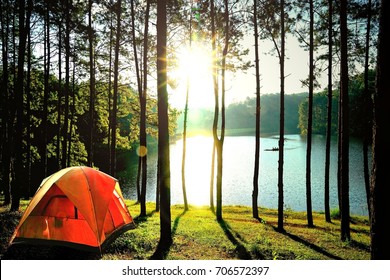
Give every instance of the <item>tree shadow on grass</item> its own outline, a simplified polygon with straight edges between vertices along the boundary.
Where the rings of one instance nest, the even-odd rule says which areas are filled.
[[[148,218],[152,217],[152,216],[158,211],[155,210],[151,211],[144,216],[138,216],[134,218],[134,222],[137,224],[141,224],[142,223],[147,222]]]
[[[184,210],[182,213],[175,218],[172,230],[172,238],[176,233],[177,229],[181,218],[186,214],[187,210]]]
[[[245,247],[239,240],[241,237],[238,233],[234,232],[230,226],[227,222],[223,220],[219,220],[218,222],[220,226],[231,243],[236,246],[235,252],[236,252],[238,258],[241,259],[248,260],[252,259],[251,254],[249,253]],[[238,239],[234,236],[237,235]]]
[[[302,244],[332,259],[338,260],[342,260],[343,259],[338,256],[334,255],[328,252],[322,248],[299,237],[293,234],[286,231],[278,231],[277,228],[274,227],[274,231],[275,230],[288,237],[293,240]]]
[[[171,234],[171,236],[170,240],[160,240],[155,252],[153,254],[150,258],[152,260],[162,260],[166,259],[171,247],[173,243],[172,237],[176,234],[176,232],[181,218],[186,214],[187,210],[184,210],[182,213],[175,218]]]

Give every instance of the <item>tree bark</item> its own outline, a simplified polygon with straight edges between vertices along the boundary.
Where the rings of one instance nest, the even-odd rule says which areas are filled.
[[[314,72],[314,59],[313,55],[314,51],[314,13],[313,0],[310,0],[310,32],[309,55],[309,87],[308,110],[308,116],[307,139],[306,167],[306,195],[307,213],[307,217],[308,227],[313,227],[312,207],[311,190],[311,162],[312,140],[312,134],[313,112],[313,94]]]
[[[158,157],[160,169],[159,177],[161,210],[160,215],[160,241],[159,245],[163,248],[169,248],[172,242],[170,199],[170,164],[169,143],[168,108],[167,77],[167,17],[166,10],[167,0],[160,0],[157,4],[157,60],[158,90],[158,126],[159,130],[158,141]]]
[[[146,111],[147,93],[148,87],[147,83],[148,67],[148,48],[149,22],[150,4],[150,0],[147,0],[147,3],[145,15],[144,45],[144,52],[143,63],[144,67],[143,78],[143,89],[139,96],[140,100],[140,150],[145,149],[146,153],[140,154],[141,158],[141,201],[140,206],[141,210],[140,212],[140,216],[146,216],[146,199],[147,177],[147,146],[146,123]]]
[[[348,41],[347,34],[348,36],[347,23],[347,0],[342,0],[340,3],[340,18],[341,52],[341,88],[340,92],[341,110],[341,127],[340,131],[341,135],[341,151],[340,158],[341,156],[340,173],[341,211],[341,240],[345,241],[350,239],[350,216],[349,197],[349,114],[348,112],[349,108],[348,85]]]
[[[62,51],[62,24],[61,20],[59,20],[58,29],[58,69],[59,67],[58,73],[58,77],[59,89],[57,99],[57,139],[56,144],[57,166],[58,171],[62,166],[61,161],[61,149],[60,145],[61,133],[61,110],[62,88],[62,57],[61,59]]]
[[[367,22],[365,54],[364,79],[364,97],[363,108],[364,112],[363,114],[364,118],[363,123],[364,128],[363,135],[363,150],[364,172],[364,179],[366,191],[368,211],[369,217],[371,216],[370,209],[370,186],[369,165],[368,152],[370,141],[369,139],[373,136],[370,132],[370,126],[368,114],[368,109],[372,109],[372,100],[370,95],[369,84],[369,76],[368,78],[369,70],[369,58],[370,42],[371,20],[372,14],[371,7],[372,3],[371,0],[368,0],[367,7]]]
[[[211,164],[211,168],[210,185],[210,208],[213,213],[215,211],[214,202],[214,186],[215,168],[215,153],[216,147],[215,142],[213,139],[212,157]]]
[[[284,218],[284,192],[283,182],[284,148],[284,112],[285,108],[284,101],[284,89],[285,85],[284,81],[285,77],[284,71],[285,57],[285,34],[284,17],[285,13],[284,8],[284,0],[280,0],[281,24],[281,40],[280,63],[280,125],[279,148],[278,175],[278,231],[284,232],[283,222]]]
[[[114,66],[113,97],[112,120],[112,129],[111,138],[112,136],[111,145],[111,172],[112,176],[116,177],[116,140],[117,118],[117,106],[118,94],[119,62],[120,41],[121,33],[121,0],[118,0],[115,6],[115,12],[117,17],[116,36],[114,60]]]
[[[25,0],[19,0],[19,37],[18,60],[18,69],[15,88],[15,98],[17,119],[16,126],[16,131],[14,148],[15,154],[15,177],[13,181],[11,191],[12,201],[10,211],[17,211],[19,210],[22,187],[24,183],[23,144],[23,130],[25,126],[24,105],[24,63],[26,51],[27,30],[26,25],[29,24],[32,7],[32,0],[28,0],[27,15],[25,15]]]
[[[188,105],[189,100],[190,82],[190,78],[188,73],[187,76],[186,92],[185,105],[184,111],[183,132],[183,141],[182,160],[181,173],[182,183],[182,187],[184,206],[185,211],[188,211],[188,204],[186,190],[185,170],[186,158],[186,154],[187,132],[187,127]],[[191,1],[190,19],[189,32],[189,47],[191,51],[192,43],[192,14],[193,10],[192,3]]]
[[[72,136],[73,128],[75,120],[75,108],[76,104],[75,89],[76,78],[75,80],[76,70],[76,64],[77,63],[73,62],[72,82],[72,90],[70,91],[72,99],[72,103],[70,113],[69,133],[68,134],[68,145],[67,158],[68,166],[72,165],[71,159],[72,161],[71,154],[72,156],[71,150],[72,152]]]
[[[64,103],[64,121],[62,135],[63,133],[62,152],[62,168],[68,167],[67,156],[68,134],[69,127],[68,122],[69,124],[69,106],[70,84],[70,55],[71,57],[70,48],[70,44],[71,20],[70,18],[72,6],[72,0],[66,0],[66,14],[65,37],[65,85],[64,98],[65,96]],[[92,3],[90,7],[92,7]],[[91,21],[89,24],[91,25]],[[91,14],[91,10],[90,11]]]
[[[214,182],[215,160],[215,154],[218,146],[218,142],[217,129],[218,125],[219,107],[219,94],[218,79],[218,75],[216,49],[216,38],[215,15],[215,11],[214,0],[210,1],[211,34],[212,38],[212,54],[213,68],[212,72],[213,78],[213,85],[215,105],[214,108],[213,131],[213,135],[214,147],[212,163],[212,176],[211,181],[210,192],[212,192]],[[212,209],[214,208],[213,201],[212,202]],[[218,210],[218,200],[217,202],[217,212]],[[218,178],[217,180],[217,189],[218,187]],[[217,195],[217,201],[218,199],[218,193]]]
[[[260,157],[260,114],[261,110],[260,103],[260,81],[259,58],[259,36],[258,32],[257,9],[257,0],[254,0],[254,29],[255,51],[255,60],[256,92],[256,116],[255,149],[255,153],[254,172],[253,181],[252,204],[252,215],[255,219],[259,217],[258,207],[259,179]]]
[[[219,138],[218,136],[217,127],[218,123],[219,107],[218,78],[218,70],[215,68],[213,77],[214,83],[215,107],[214,119],[213,126],[213,135],[216,148],[217,160],[217,171],[216,194],[216,216],[218,221],[222,221],[222,186],[223,164],[223,146],[225,131],[225,80],[226,62],[226,58],[228,50],[229,36],[229,20],[228,1],[226,0],[224,2],[225,9],[224,13],[225,29],[225,39],[224,46],[222,54],[221,71],[222,88],[221,89],[221,134]],[[211,1],[211,10],[212,32],[212,42],[214,67],[216,68],[216,61],[215,57],[216,43],[215,16],[215,12],[214,1]]]
[[[333,97],[332,88],[332,62],[333,56],[332,52],[333,42],[333,35],[332,37],[333,29],[333,0],[328,0],[328,62],[328,92],[327,115],[327,121],[326,144],[325,167],[325,178],[324,197],[325,215],[325,219],[327,222],[331,222],[330,211],[330,185],[329,181],[330,171],[330,155],[332,127],[332,95]]]
[[[31,117],[31,102],[32,98],[31,93],[31,69],[32,65],[31,61],[32,57],[31,50],[31,28],[29,22],[26,24],[27,32],[27,63],[26,94],[26,128],[27,126],[26,133],[26,160],[27,182],[25,185],[23,190],[24,196],[27,200],[30,198],[31,186],[31,167],[32,163],[31,150],[31,125],[30,121]]]
[[[2,153],[1,158],[2,163],[1,166],[2,177],[1,188],[4,193],[4,205],[8,205],[11,203],[10,186],[10,145],[11,141],[10,128],[11,124],[10,120],[9,97],[9,73],[8,58],[9,38],[8,40],[9,32],[9,18],[8,13],[2,12],[9,9],[9,4],[8,0],[1,2],[1,6],[3,11],[0,12],[1,20],[2,58],[3,73],[2,74],[3,78],[2,83],[2,91],[0,92],[1,100],[2,111],[1,136]]]
[[[139,67],[140,63],[138,57],[138,53],[136,40],[135,25],[135,17],[134,4],[134,0],[131,0],[131,14],[132,36],[132,40],[134,56],[135,69],[136,71],[137,85],[139,97],[140,101],[142,97],[142,84],[140,71]],[[137,202],[141,202],[141,192],[140,183],[142,163],[142,157],[139,157],[138,165],[137,178]]]
[[[94,118],[95,86],[95,81],[94,58],[94,33],[92,25],[92,12],[93,0],[89,0],[88,5],[88,30],[89,52],[89,61],[90,87],[89,110],[89,132],[88,155],[88,166],[93,167],[94,155],[93,137],[94,125]]]
[[[42,178],[45,178],[47,175],[47,146],[48,138],[47,140],[48,128],[48,99],[50,90],[49,86],[50,66],[51,51],[50,50],[50,11],[49,13],[50,7],[50,2],[46,0],[45,19],[45,35],[44,56],[45,54],[44,65],[45,72],[44,75],[44,89],[43,112],[42,124],[43,134],[43,138],[41,150],[41,164]]]
[[[109,50],[109,63],[108,84],[108,112],[109,116],[108,133],[107,141],[108,155],[108,165],[109,163],[108,169],[110,173],[110,174],[114,174],[114,170],[112,158],[112,150],[113,122],[112,93],[112,66],[113,38],[114,34],[113,29],[113,18],[111,10],[110,13],[110,29]],[[110,10],[113,8],[111,5]]]
[[[388,218],[390,214],[389,207],[390,189],[389,187],[390,183],[388,173],[388,160],[390,157],[390,151],[388,143],[388,121],[390,118],[390,111],[387,106],[390,104],[389,87],[389,79],[390,71],[388,62],[389,60],[389,41],[385,38],[390,31],[390,23],[389,19],[390,9],[390,3],[386,0],[382,0],[381,5],[379,19],[379,35],[377,59],[376,91],[374,95],[374,115],[373,138],[373,160],[370,191],[371,227],[371,259],[390,259],[390,228],[388,224]]]

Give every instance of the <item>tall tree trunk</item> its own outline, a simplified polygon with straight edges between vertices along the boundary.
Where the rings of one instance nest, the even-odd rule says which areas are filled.
[[[62,35],[62,23],[60,19],[58,26],[58,68],[59,66],[58,75],[58,79],[59,87],[57,99],[57,138],[56,145],[57,165],[57,170],[61,169],[61,149],[60,145],[61,141],[61,109],[62,87]]]
[[[24,183],[24,178],[23,145],[23,130],[25,126],[24,105],[24,63],[26,50],[27,30],[26,25],[29,25],[32,6],[32,0],[28,0],[27,15],[25,15],[25,0],[19,0],[19,37],[18,60],[18,67],[17,78],[15,88],[15,100],[17,111],[16,133],[14,146],[15,154],[15,180],[13,180],[12,189],[11,188],[12,201],[10,210],[15,212],[19,210],[22,187]]]
[[[210,208],[213,213],[215,211],[214,202],[214,186],[215,168],[215,155],[216,147],[215,142],[213,139],[212,157],[211,164],[211,168],[210,185]]]
[[[121,4],[121,0],[118,0],[116,6],[116,10],[115,10],[117,18],[116,37],[115,49],[114,68],[113,98],[112,122],[112,126],[111,155],[111,175],[116,177],[116,140],[117,118],[117,108],[118,92],[119,60],[120,43],[121,31],[121,8],[122,10]]]
[[[306,193],[307,215],[307,221],[309,227],[313,227],[312,207],[311,190],[311,161],[312,139],[312,134],[313,112],[313,95],[314,73],[314,60],[313,56],[314,50],[314,13],[313,0],[310,0],[310,32],[309,55],[309,87],[308,110],[307,144],[306,163]]]
[[[369,87],[369,76],[368,78],[369,70],[369,56],[370,42],[371,20],[372,14],[371,7],[372,3],[371,0],[368,0],[367,7],[367,22],[365,54],[364,79],[364,97],[363,108],[364,112],[363,114],[364,118],[363,122],[364,127],[363,136],[363,148],[364,170],[364,177],[366,192],[367,202],[369,217],[371,216],[370,211],[370,184],[368,152],[368,148],[370,143],[369,139],[371,138],[370,127],[368,113],[368,109],[372,109],[371,99]]]
[[[1,126],[2,142],[1,140],[2,148],[1,163],[2,180],[1,184],[4,195],[4,205],[8,205],[11,203],[10,188],[10,150],[11,136],[9,132],[9,128],[11,125],[10,119],[9,100],[9,71],[8,60],[9,38],[8,40],[9,32],[9,18],[8,13],[2,13],[9,9],[9,4],[8,0],[1,2],[1,7],[3,11],[0,12],[2,49],[2,61],[3,71],[2,75],[3,79],[1,85],[2,89],[0,93],[1,97],[2,115],[1,122],[2,120]]]
[[[26,91],[26,130],[26,160],[27,182],[23,189],[25,199],[29,199],[31,191],[31,167],[32,163],[31,154],[31,126],[30,122],[31,118],[31,98],[32,100],[31,93],[31,61],[32,57],[31,50],[31,29],[30,24],[26,24],[27,32],[27,68]]]
[[[148,48],[149,22],[150,4],[150,0],[147,0],[147,3],[145,17],[144,43],[144,53],[143,61],[144,69],[143,76],[143,90],[140,94],[140,146],[141,166],[141,201],[140,206],[141,210],[140,215],[142,216],[146,216],[146,199],[147,177],[147,146],[146,123],[146,111],[147,93],[147,89],[148,59]],[[146,152],[141,152],[143,150]]]
[[[70,36],[71,22],[70,17],[72,4],[72,0],[66,0],[66,11],[67,11],[66,15],[65,38],[65,87],[64,98],[65,96],[64,103],[64,122],[63,126],[62,159],[62,168],[68,167],[67,158],[68,133],[69,126],[68,124],[69,122],[69,106],[70,84]]]
[[[285,56],[285,37],[284,14],[285,16],[284,7],[284,0],[280,0],[281,24],[281,41],[280,64],[280,125],[279,148],[278,175],[278,231],[284,231],[283,221],[284,217],[284,198],[283,181],[284,147],[284,112],[285,108],[284,101],[284,82],[285,76],[284,72]]]
[[[347,34],[348,36],[347,23],[347,0],[341,0],[340,13],[341,56],[341,89],[340,93],[341,109],[341,156],[340,172],[341,194],[341,240],[345,241],[350,239],[350,222],[349,191],[349,114],[348,112],[349,108],[348,85],[348,41]]]
[[[187,74],[185,106],[184,111],[183,132],[183,141],[182,162],[181,170],[182,186],[184,204],[184,208],[186,212],[188,210],[188,206],[186,190],[185,170],[186,158],[186,154],[187,132],[187,128],[188,106],[189,99],[190,83],[190,76],[191,75]],[[191,0],[190,15],[189,36],[189,47],[191,50],[192,44],[192,13],[193,11],[192,2]]]
[[[187,78],[187,82],[186,97],[184,113],[183,132],[183,143],[182,162],[181,171],[182,187],[184,206],[185,211],[189,210],[188,205],[186,190],[185,171],[186,155],[186,148],[187,128],[187,121],[188,107],[189,87],[189,78]]]
[[[258,208],[259,177],[260,157],[260,109],[261,111],[260,104],[260,81],[259,58],[259,36],[258,31],[257,8],[257,0],[254,0],[254,29],[255,51],[255,64],[256,88],[256,121],[255,144],[255,153],[254,172],[253,181],[252,204],[252,215],[255,219],[259,217]]]
[[[160,172],[161,174],[160,167],[160,161],[158,158],[157,163],[157,176],[156,193],[156,206],[155,211],[158,212],[160,211]]]
[[[216,43],[216,38],[215,15],[215,11],[214,0],[211,0],[210,3],[211,23],[212,43],[212,47],[213,75],[213,85],[215,105],[214,108],[213,131],[213,140],[215,145],[214,149],[217,150],[219,140],[217,133],[218,126],[219,108],[219,95],[218,78],[217,59],[216,50],[217,52]],[[218,200],[218,193],[217,196],[217,211],[222,212],[218,208],[219,203]],[[213,160],[212,165],[212,172],[214,172],[214,166],[215,162]],[[217,189],[218,187],[218,177],[217,179]],[[216,153],[218,154],[218,150]],[[217,165],[218,167],[218,162]],[[217,173],[218,175],[218,170]]]
[[[47,175],[47,147],[48,141],[47,137],[48,131],[48,101],[50,89],[49,87],[50,67],[51,60],[50,41],[50,2],[46,0],[45,11],[45,31],[44,29],[45,34],[44,39],[45,37],[44,55],[45,56],[44,63],[44,67],[45,71],[44,76],[44,89],[43,112],[42,124],[43,132],[43,138],[41,150],[41,164],[42,178],[45,178]]]
[[[72,158],[71,159],[72,152],[71,154],[72,148],[72,140],[73,128],[75,120],[75,106],[76,102],[75,93],[75,88],[76,78],[75,80],[76,64],[74,60],[73,62],[72,81],[72,88],[71,92],[72,102],[70,113],[70,120],[68,138],[68,145],[67,158],[68,166],[72,166],[71,162]]]
[[[341,96],[339,96],[338,101],[338,136],[337,134],[338,140],[338,147],[337,145],[338,150],[337,169],[337,188],[338,200],[339,210],[340,212],[342,207],[341,192],[341,142],[342,144],[341,137],[341,119],[342,121],[341,112]],[[339,92],[340,90],[340,85],[339,83]]]
[[[218,75],[218,69],[214,70],[214,78],[213,76],[214,84],[215,106],[214,120],[213,125],[213,135],[216,148],[217,160],[217,171],[216,194],[216,216],[218,221],[222,221],[222,185],[223,163],[223,146],[225,131],[225,79],[226,61],[226,57],[228,49],[229,35],[229,20],[228,1],[226,0],[224,1],[225,9],[224,13],[225,29],[225,44],[223,50],[222,56],[221,71],[221,81],[222,79],[221,88],[221,134],[218,138],[217,125],[218,127],[219,104],[218,81],[217,83]],[[215,57],[216,43],[215,16],[215,12],[214,1],[211,1],[212,37],[213,59],[214,67],[216,68],[216,61]]]
[[[157,54],[158,106],[158,126],[159,130],[158,139],[158,155],[160,175],[159,177],[161,209],[160,216],[160,248],[165,249],[169,248],[172,242],[171,217],[170,204],[171,206],[170,193],[170,155],[169,151],[168,106],[167,79],[167,28],[167,15],[166,10],[167,0],[160,0],[157,4]]]
[[[371,227],[371,259],[377,259],[390,260],[390,228],[388,224],[388,219],[390,215],[389,206],[390,190],[389,186],[390,184],[388,172],[388,161],[390,157],[390,152],[388,142],[388,121],[390,118],[390,111],[387,106],[390,104],[389,87],[389,77],[390,73],[389,64],[389,42],[386,37],[390,31],[390,23],[389,19],[390,9],[390,1],[382,0],[381,3],[379,19],[379,35],[377,59],[376,90],[374,97],[374,115],[373,138],[373,148],[372,152],[373,160],[370,191]]]
[[[88,155],[88,166],[93,167],[94,155],[93,135],[94,129],[94,116],[95,90],[95,86],[94,53],[94,31],[92,25],[92,12],[93,0],[89,0],[88,5],[88,29],[89,51],[89,61],[90,87],[89,111],[89,132]],[[112,132],[115,134],[115,131]]]
[[[112,126],[113,128],[113,115],[111,101],[112,103],[112,80],[111,82],[112,76],[112,62],[113,42],[112,44],[113,38],[113,23],[112,14],[110,10],[110,29],[109,50],[109,63],[108,84],[108,110],[109,118],[107,143],[108,153],[108,169],[110,174],[114,174],[114,171],[112,163],[113,163],[112,158],[112,143],[111,141],[113,133]]]
[[[138,54],[136,38],[135,25],[135,17],[134,4],[134,0],[131,0],[131,16],[132,36],[132,40],[134,56],[135,70],[136,70],[137,86],[138,90],[139,98],[141,101],[142,91],[142,82],[140,70],[140,62],[138,58]],[[142,163],[142,157],[139,157],[138,165],[137,180],[137,202],[141,202],[141,196],[140,183]]]
[[[330,172],[330,153],[332,129],[332,107],[333,103],[332,101],[333,95],[332,90],[332,62],[333,56],[332,52],[333,42],[333,0],[328,0],[328,92],[327,115],[327,121],[326,144],[325,169],[325,176],[324,197],[325,215],[325,219],[327,222],[331,222],[330,211],[330,200],[329,196],[330,190],[329,184]]]

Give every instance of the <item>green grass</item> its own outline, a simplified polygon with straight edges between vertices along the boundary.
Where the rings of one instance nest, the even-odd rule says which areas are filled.
[[[351,217],[351,241],[343,243],[340,239],[340,220],[335,219],[330,223],[326,223],[323,214],[313,213],[315,228],[306,227],[306,214],[289,210],[285,212],[285,233],[281,233],[276,230],[277,224],[277,211],[269,209],[260,209],[261,220],[252,218],[251,208],[242,206],[224,206],[223,211],[224,221],[218,222],[215,216],[208,207],[192,207],[185,213],[182,205],[176,205],[171,207],[172,221],[173,243],[166,256],[167,259],[193,259],[197,260],[204,259],[300,259],[304,260],[315,259],[370,259],[370,249],[369,226],[367,217]],[[145,218],[138,218],[139,206],[133,202],[128,202],[128,206],[137,224],[137,228],[122,235],[107,250],[102,259],[150,259],[156,250],[159,238],[159,213],[153,212],[155,206],[152,202],[147,205],[149,215]]]
[[[289,210],[285,211],[284,225],[285,233],[277,232],[277,211],[270,209],[259,209],[261,219],[253,219],[250,207],[238,206],[224,206],[223,211],[223,222],[218,222],[213,212],[207,207],[197,207],[191,206],[189,211],[184,212],[183,206],[176,205],[171,207],[173,243],[166,254],[166,259],[192,260],[251,259],[290,259],[307,260],[346,259],[350,260],[359,259],[366,260],[370,258],[370,243],[368,217],[351,217],[351,239],[348,243],[340,241],[340,219],[333,219],[331,223],[326,223],[323,214],[313,213],[315,228],[307,228],[306,214]],[[155,203],[147,203],[147,217],[139,217],[139,205],[132,201],[126,201],[129,209],[138,226],[133,230],[127,231],[112,243],[101,257],[103,259],[150,259],[156,251],[159,239],[159,213],[155,212]],[[4,220],[8,213],[3,207],[0,213],[0,219]],[[5,238],[2,233],[2,243]],[[11,217],[15,222],[15,216]]]

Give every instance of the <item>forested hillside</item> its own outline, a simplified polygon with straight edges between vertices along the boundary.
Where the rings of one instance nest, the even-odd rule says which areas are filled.
[[[255,118],[256,102],[255,98],[248,98],[240,103],[233,103],[228,106],[226,110],[226,129],[231,130],[238,130],[239,133],[254,135],[255,131]],[[261,132],[268,134],[276,134],[279,130],[279,118],[280,94],[267,94],[262,95],[261,108]],[[211,130],[213,121],[213,110],[204,108],[198,109],[189,109],[188,124],[189,131],[195,133],[199,132],[200,133],[211,134]],[[298,110],[299,106],[306,96],[305,92],[298,94],[286,95],[286,120],[285,129],[287,133],[299,133],[298,124]],[[182,131],[183,116],[181,115],[178,119],[178,127],[177,132]]]
[[[226,128],[229,135],[254,135],[255,131],[255,123],[256,97],[248,98],[246,100],[230,104],[226,109]],[[364,75],[361,73],[351,78],[351,85],[349,90],[350,102],[350,120],[351,124],[350,129],[351,135],[361,138],[364,134],[363,127],[363,120],[372,119],[371,113],[367,115],[363,112],[372,112],[371,103],[364,103]],[[285,96],[285,132],[288,134],[300,134],[305,135],[307,132],[307,119],[308,93],[298,93],[296,94],[290,94]],[[279,118],[280,96],[278,93],[261,95],[261,124],[260,128],[263,135],[276,134],[279,132]],[[204,134],[211,134],[214,113],[213,109],[201,108],[190,109],[188,112],[188,131],[193,134],[199,133]],[[327,89],[314,93],[313,100],[313,134],[326,135],[327,117]],[[337,133],[339,90],[334,90],[332,99],[333,103],[332,110],[332,135]],[[375,79],[375,71],[371,70],[369,73],[370,90],[372,94]],[[183,114],[178,118],[177,129],[177,134],[181,133],[183,129]]]

